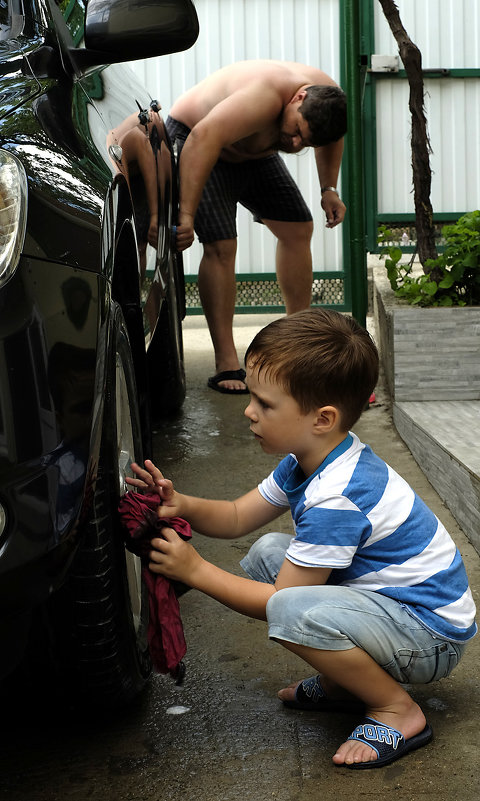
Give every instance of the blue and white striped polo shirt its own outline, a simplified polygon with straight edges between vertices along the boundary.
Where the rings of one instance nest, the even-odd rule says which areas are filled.
[[[379,592],[400,602],[430,630],[443,638],[460,642],[470,639],[476,632],[475,607],[462,559],[458,549],[443,525],[406,482],[351,432],[328,456],[313,475],[306,479],[293,455],[286,456],[271,474],[258,486],[262,496],[275,506],[290,507],[295,527],[295,534],[286,553],[288,559],[299,566],[332,568],[328,583]]]

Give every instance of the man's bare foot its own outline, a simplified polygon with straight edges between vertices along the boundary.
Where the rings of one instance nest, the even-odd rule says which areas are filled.
[[[392,727],[401,733],[406,741],[425,730],[426,720],[421,708],[410,698],[411,703],[401,708],[388,710],[371,708],[366,710],[366,716],[381,724]],[[338,749],[333,758],[333,762],[337,765],[349,765],[377,760],[377,752],[367,744],[356,740],[347,740]]]
[[[218,369],[215,375],[208,379],[208,386],[216,391],[227,394],[244,394],[248,392],[244,379],[245,377],[245,372],[241,367],[229,369],[225,368],[222,370]]]

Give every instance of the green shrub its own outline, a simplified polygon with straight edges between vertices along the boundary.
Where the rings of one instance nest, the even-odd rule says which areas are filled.
[[[385,258],[385,263],[390,284],[396,296],[404,298],[412,305],[429,306],[453,306],[480,305],[480,209],[464,214],[456,223],[442,227],[442,234],[445,240],[445,249],[437,258],[426,260],[424,267],[424,274],[417,276],[412,275],[413,258],[408,264],[401,264],[402,251],[399,247],[388,245],[381,249],[381,256]],[[380,226],[378,240],[380,244],[391,241],[392,232],[384,226]]]

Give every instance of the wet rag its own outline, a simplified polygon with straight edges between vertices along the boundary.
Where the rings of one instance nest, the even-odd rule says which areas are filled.
[[[182,679],[185,669],[182,661],[187,649],[177,596],[174,585],[170,580],[151,571],[148,566],[152,538],[162,536],[161,529],[165,527],[173,528],[185,541],[192,537],[190,524],[181,518],[175,517],[162,519],[158,517],[157,510],[162,501],[158,494],[143,495],[135,492],[127,492],[122,498],[119,505],[119,512],[122,523],[128,533],[126,540],[126,548],[142,558],[142,578],[148,590],[149,602],[149,621],[147,637],[153,666],[158,673],[170,673],[179,683]]]

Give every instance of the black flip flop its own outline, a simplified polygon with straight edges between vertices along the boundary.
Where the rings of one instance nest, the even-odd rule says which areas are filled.
[[[329,698],[326,694],[321,684],[321,676],[317,675],[306,679],[297,686],[294,699],[290,700],[282,700],[282,703],[289,708],[311,711],[332,711],[355,712],[364,709],[364,705],[355,699],[341,699]]]
[[[428,723],[419,734],[407,739],[396,729],[369,717],[365,717],[352,733],[348,739],[358,741],[369,745],[377,754],[377,759],[372,761],[354,763],[343,765],[351,769],[362,769],[379,768],[389,764],[410,752],[425,745],[433,739],[433,732]]]
[[[230,389],[219,386],[220,382],[228,380],[238,380],[244,382],[246,375],[245,371],[241,368],[237,370],[223,371],[211,377],[207,380],[208,387],[223,394],[240,395],[249,393],[248,388],[235,390],[236,389]]]

